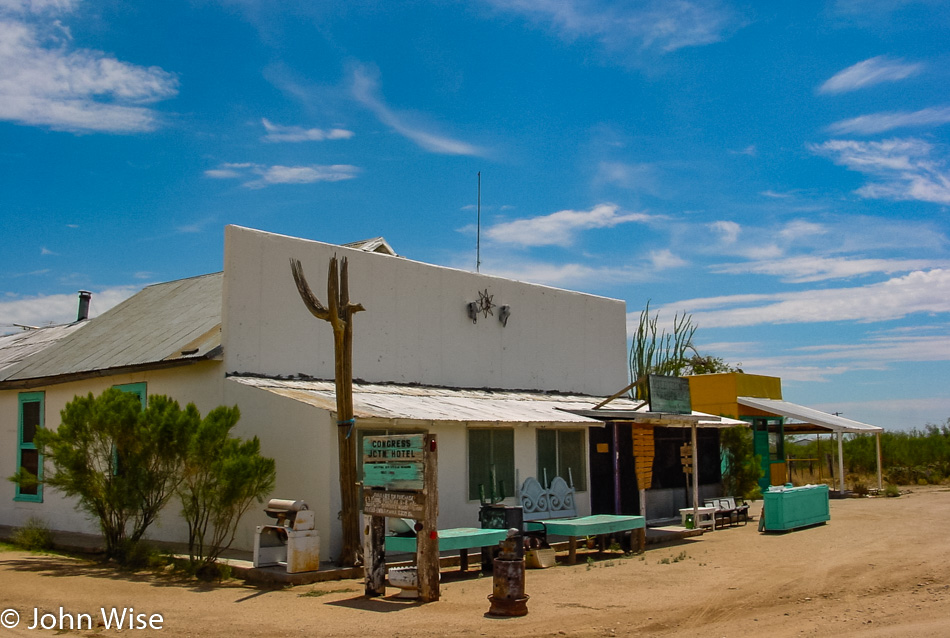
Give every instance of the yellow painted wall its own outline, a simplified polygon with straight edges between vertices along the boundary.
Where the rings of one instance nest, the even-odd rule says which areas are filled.
[[[737,404],[737,397],[742,396],[776,399],[782,399],[781,386],[781,378],[740,373],[720,373],[715,374],[688,376],[692,409],[714,415],[738,418],[744,416],[770,416],[765,413]]]

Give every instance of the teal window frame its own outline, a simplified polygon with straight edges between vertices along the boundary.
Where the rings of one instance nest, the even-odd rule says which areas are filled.
[[[586,431],[581,429],[539,428],[536,435],[537,449],[537,481],[546,481],[548,486],[555,476],[559,476],[569,483],[572,479],[576,491],[583,492],[587,490],[586,445],[585,447]]]
[[[480,500],[479,486],[484,484],[486,496],[490,494],[490,481],[491,471],[494,466],[496,483],[504,484],[505,498],[512,497],[516,491],[515,474],[514,428],[468,428],[468,498],[471,502]]]
[[[44,462],[43,455],[37,451],[35,440],[24,441],[24,406],[29,403],[39,403],[38,421],[35,425],[34,433],[45,426],[45,392],[28,392],[18,394],[18,423],[16,467],[18,471],[23,467],[23,451],[36,451],[37,457],[37,477],[40,482],[43,478],[43,468]],[[43,486],[41,482],[36,485],[36,494],[23,493],[20,485],[16,483],[14,500],[28,502],[43,502]]]
[[[136,382],[138,383],[120,384],[112,387],[126,393],[135,394],[140,398],[142,412],[147,408],[147,382]],[[118,450],[113,449],[112,454],[113,475],[118,475],[121,471],[121,465]]]
[[[141,403],[142,410],[145,410],[147,406],[147,382],[138,382],[134,383],[117,385],[113,386],[114,388],[124,392],[127,392],[135,394],[139,396]]]

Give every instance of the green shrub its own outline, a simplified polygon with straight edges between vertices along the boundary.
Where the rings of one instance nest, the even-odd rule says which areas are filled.
[[[886,497],[898,497],[902,494],[899,489],[895,484],[889,484],[885,486],[884,493]]]
[[[125,568],[133,570],[146,569],[161,569],[168,565],[172,560],[170,555],[163,552],[149,543],[142,541],[135,542],[126,540],[122,544],[116,557],[117,561]]]
[[[125,542],[137,543],[172,495],[181,479],[181,469],[189,433],[197,427],[197,411],[192,404],[182,412],[177,403],[163,396],[150,397],[148,406],[144,411],[137,395],[110,388],[97,397],[92,394],[74,397],[61,412],[61,423],[56,430],[42,428],[36,432],[36,443],[54,467],[44,478],[44,482],[77,499],[79,508],[98,522],[105,541],[107,558],[120,559],[130,548]]]
[[[35,517],[31,517],[24,526],[16,530],[12,538],[13,544],[19,548],[31,551],[37,551],[50,549],[53,545],[53,540],[52,533],[44,521]]]
[[[723,429],[720,434],[720,442],[723,459],[726,469],[722,474],[723,486],[725,492],[738,498],[754,500],[761,497],[761,491],[758,482],[764,473],[761,463],[761,457],[754,454],[753,441],[753,436],[749,428],[742,426],[737,426],[731,428]]]

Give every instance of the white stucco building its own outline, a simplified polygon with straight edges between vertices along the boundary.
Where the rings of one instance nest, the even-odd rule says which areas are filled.
[[[511,495],[516,480],[547,472],[574,476],[580,514],[590,513],[587,428],[603,426],[602,422],[566,412],[563,408],[587,409],[627,384],[625,302],[416,262],[391,254],[383,241],[348,248],[231,226],[226,229],[224,272],[151,286],[101,316],[42,339],[38,332],[33,347],[16,349],[15,336],[0,337],[0,436],[16,448],[0,456],[0,476],[11,476],[19,466],[41,461],[30,443],[32,427],[57,427],[60,410],[75,396],[119,386],[144,396],[167,394],[183,405],[193,401],[203,414],[218,405],[239,405],[242,415],[235,434],[260,437],[263,453],[277,460],[277,484],[272,496],[305,500],[315,512],[323,559],[335,558],[340,548],[338,463],[332,329],[306,311],[291,275],[290,258],[300,259],[314,293],[325,302],[327,267],[333,255],[349,259],[350,298],[367,308],[355,316],[353,355],[355,442],[368,433],[431,431],[439,436],[440,527],[477,526],[478,488],[493,467]],[[32,515],[44,520],[54,529],[97,532],[95,525],[52,489],[23,493],[10,483],[7,497],[0,498],[0,525],[21,525]],[[174,500],[151,531],[153,538],[181,541],[187,538]],[[259,509],[249,510],[235,545],[249,550],[255,526],[265,521]]]

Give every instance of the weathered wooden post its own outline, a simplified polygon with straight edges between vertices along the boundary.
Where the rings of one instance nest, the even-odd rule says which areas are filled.
[[[334,335],[335,372],[339,457],[339,475],[341,495],[342,550],[339,563],[344,566],[358,565],[360,551],[358,494],[355,441],[350,437],[354,426],[352,395],[352,364],[353,314],[366,309],[360,304],[351,303],[349,299],[347,261],[344,257],[340,266],[335,255],[329,262],[327,291],[329,303],[325,307],[312,292],[305,277],[299,260],[291,259],[291,269],[299,293],[307,309],[317,318],[330,322]]]
[[[425,445],[427,453],[424,471],[424,483],[425,507],[422,522],[422,529],[417,532],[417,558],[420,599],[424,602],[432,602],[440,600],[440,560],[439,556],[438,523],[439,502],[438,495],[438,457],[437,438],[435,434],[426,434]]]

